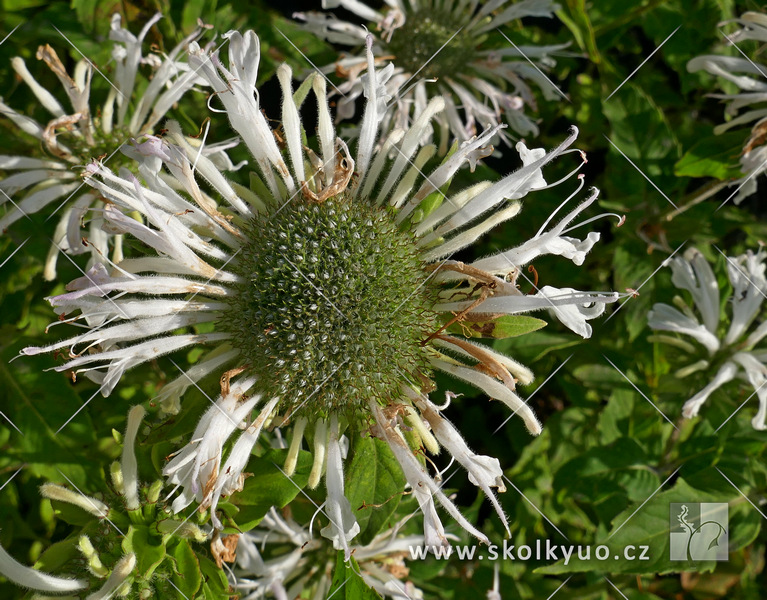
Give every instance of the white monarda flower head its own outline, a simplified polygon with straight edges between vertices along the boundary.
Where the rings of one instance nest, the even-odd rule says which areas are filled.
[[[724,114],[730,119],[713,130],[718,134],[736,127],[751,125],[751,133],[745,141],[740,161],[742,176],[730,184],[739,188],[733,201],[737,204],[757,190],[757,177],[767,170],[767,148],[765,133],[767,129],[767,65],[756,53],[753,57],[709,55],[696,57],[688,63],[687,68],[691,73],[702,70],[733,83],[739,88],[740,92],[733,94],[712,94],[714,98],[719,98],[728,103]],[[750,39],[762,42],[767,41],[767,14],[746,11],[740,18],[733,20],[743,28],[727,36],[730,42]]]
[[[685,252],[684,257],[673,257],[666,262],[672,269],[672,280],[676,287],[689,291],[700,315],[702,323],[689,305],[680,297],[673,299],[678,308],[661,303],[654,305],[648,316],[650,327],[655,330],[672,332],[693,338],[706,351],[701,353],[695,345],[676,337],[663,334],[653,336],[654,340],[671,344],[700,359],[675,373],[680,378],[702,371],[713,374],[713,380],[684,404],[682,413],[687,419],[696,416],[703,404],[715,390],[738,376],[752,385],[759,400],[759,408],[752,422],[753,428],[767,430],[767,347],[759,346],[767,333],[767,322],[757,318],[767,290],[765,273],[767,253],[761,250],[727,258],[727,273],[733,290],[729,303],[732,316],[728,327],[720,323],[720,289],[713,271],[704,256],[694,247]]]
[[[343,8],[359,16],[377,33],[372,43],[375,54],[393,61],[383,83],[387,91],[384,131],[393,123],[394,127],[407,130],[427,108],[432,97],[443,97],[446,107],[436,119],[442,131],[442,154],[447,149],[448,137],[462,141],[470,139],[485,128],[505,121],[520,135],[538,135],[538,126],[525,112],[525,108],[536,110],[536,100],[528,82],[535,82],[547,100],[558,100],[561,94],[542,73],[555,64],[551,56],[567,46],[516,46],[498,30],[512,21],[526,17],[552,17],[560,6],[551,0],[527,0],[520,2],[501,0],[483,3],[449,0],[445,2],[430,0],[415,3],[404,0],[391,0],[379,11],[358,0],[323,0],[322,8]],[[365,92],[365,81],[361,75],[367,67],[363,51],[356,56],[342,56],[337,63],[323,68],[324,73],[336,73],[347,79],[338,86],[338,120],[354,116],[356,100]],[[369,34],[366,27],[339,20],[334,15],[318,12],[294,14],[316,35],[335,43],[361,48]],[[422,141],[431,141],[433,132],[431,125],[423,129]],[[512,138],[501,129],[497,133],[506,143]]]
[[[34,158],[27,156],[0,155],[0,171],[6,175],[0,179],[0,204],[5,206],[5,213],[0,218],[0,233],[4,232],[16,221],[53,205],[60,216],[44,271],[45,279],[54,279],[59,250],[74,254],[90,252],[95,261],[104,262],[111,249],[116,262],[123,257],[119,235],[110,245],[110,235],[102,228],[103,220],[97,213],[88,214],[91,208],[100,206],[98,195],[83,185],[79,168],[97,157],[118,163],[125,157],[117,150],[132,137],[154,130],[174,104],[195,85],[204,83],[183,60],[185,48],[202,35],[202,30],[196,30],[166,55],[142,55],[142,45],[151,28],[161,17],[159,13],[149,20],[137,36],[121,26],[120,14],[113,15],[109,37],[113,42],[114,71],[107,74],[111,87],[103,105],[92,109],[92,79],[104,76],[102,71],[95,73],[93,64],[87,60],[80,61],[70,76],[54,49],[46,44],[37,50],[37,59],[42,60],[61,82],[71,107],[67,109],[51,92],[38,82],[21,57],[12,58],[12,67],[34,94],[40,104],[53,117],[48,123],[40,123],[10,107],[0,97],[0,112],[43,149],[47,158]],[[204,153],[214,156],[222,168],[231,168],[221,146],[208,146]],[[150,65],[151,81],[145,84],[138,68],[142,65]],[[90,223],[84,230],[83,221]]]
[[[336,553],[326,541],[318,538],[288,515],[283,515],[272,507],[256,529],[239,536],[236,562],[230,575],[232,587],[243,594],[242,600],[255,600],[267,597],[282,598],[296,598],[302,595],[313,598],[327,598],[331,588],[333,571],[336,561]],[[379,533],[368,545],[354,545],[351,550],[359,566],[359,573],[366,584],[376,591],[384,598],[395,600],[420,600],[424,594],[408,579],[409,572],[405,560],[410,554],[410,549],[424,545],[423,536],[400,535],[396,527]]]
[[[547,309],[584,338],[591,334],[587,321],[599,315],[618,295],[543,287],[529,295],[520,290],[522,268],[539,256],[553,253],[580,265],[600,235],[590,232],[583,241],[569,235],[579,214],[595,201],[596,192],[552,226],[553,214],[531,240],[505,252],[470,263],[454,261],[451,256],[520,211],[522,197],[547,186],[541,169],[575,142],[576,129],[552,152],[517,145],[524,166],[497,182],[483,182],[455,192],[447,188],[459,168],[486,148],[497,127],[460,145],[426,177],[422,172],[436,148],[417,144],[432,115],[444,109],[444,100],[436,97],[409,131],[395,130],[386,141],[387,150],[375,154],[383,87],[368,50],[367,103],[355,154],[334,133],[323,79],[315,76],[293,94],[290,69],[284,64],[277,71],[284,93],[281,134],[271,130],[260,107],[255,87],[259,54],[258,38],[252,33],[229,33],[229,66],[195,49],[189,63],[207,79],[259,167],[246,187],[230,184],[208,158],[191,145],[172,122],[164,139],[150,136],[128,151],[138,162],[138,178],[125,168],[117,174],[94,161],[89,167],[88,183],[109,201],[103,213],[110,229],[143,242],[147,253],[110,266],[98,264],[50,301],[59,313],[89,325],[87,332],[44,348],[26,348],[27,355],[68,348],[70,359],[56,370],[82,373],[101,384],[104,396],[110,394],[127,368],[194,345],[207,345],[211,351],[173,384],[162,399],[166,412],[177,412],[183,391],[207,375],[223,372],[221,396],[201,420],[191,440],[166,466],[165,473],[182,491],[173,504],[177,511],[195,501],[212,511],[213,525],[221,527],[215,512],[218,500],[240,489],[251,450],[265,426],[294,425],[285,470],[291,477],[304,437],[315,453],[309,487],[317,486],[325,473],[328,525],[321,532],[347,553],[359,528],[344,491],[343,469],[349,441],[371,430],[391,447],[424,511],[429,545],[447,543],[434,503],[442,505],[467,531],[487,541],[460,513],[418,459],[421,444],[433,453],[443,447],[467,469],[471,481],[489,496],[505,525],[506,521],[492,489],[504,490],[499,460],[474,454],[427,394],[435,388],[430,375],[438,369],[476,386],[517,413],[533,435],[542,427],[515,388],[534,379],[529,369],[488,347],[465,338],[462,332],[492,331],[497,319]],[[310,149],[298,112],[313,87],[319,114],[317,151]],[[231,435],[243,429],[225,459],[223,450]]]

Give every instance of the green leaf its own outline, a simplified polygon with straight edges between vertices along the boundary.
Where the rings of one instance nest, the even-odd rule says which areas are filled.
[[[96,520],[97,517],[83,509],[70,503],[56,500],[51,500],[50,502],[56,516],[70,525],[80,526],[84,526]]]
[[[388,444],[378,439],[367,437],[355,441],[351,463],[346,471],[346,493],[361,530],[361,539],[365,544],[384,528],[399,504],[406,480],[398,463]]]
[[[141,526],[130,526],[127,534],[122,543],[122,547],[125,553],[135,552],[137,563],[137,571],[144,579],[149,579],[155,570],[165,558],[166,554],[166,548],[159,536],[153,535],[147,527]]]
[[[624,509],[628,501],[641,502],[652,494],[661,482],[656,475],[646,466],[649,461],[649,457],[639,444],[632,438],[622,437],[609,446],[593,447],[582,454],[564,463],[557,471],[552,484],[553,488],[562,502],[575,501],[582,505],[585,510],[594,510],[600,522],[607,525],[612,518]]]
[[[188,541],[181,539],[171,553],[175,561],[176,567],[171,579],[174,584],[183,595],[190,599],[196,594],[202,583],[202,576],[200,564]]]
[[[72,537],[53,544],[46,549],[35,564],[35,568],[43,571],[54,572],[71,560],[82,557],[77,548],[78,537]]]
[[[712,571],[716,565],[715,561],[703,561],[691,562],[670,560],[670,503],[729,502],[729,548],[731,553],[752,542],[759,530],[761,515],[745,502],[740,494],[733,488],[725,494],[696,489],[680,478],[672,489],[658,494],[629,507],[614,519],[612,531],[596,544],[590,547],[590,556],[582,561],[575,551],[566,565],[563,559],[552,565],[540,568],[534,571],[545,575],[579,572],[600,572],[641,574],[674,572],[694,570],[701,572]],[[624,558],[624,549],[633,545],[637,556],[641,556],[641,546],[647,546],[646,560],[628,560]],[[598,545],[604,545],[609,549],[608,560],[597,560],[595,553]],[[725,481],[713,468],[707,472],[706,480]]]
[[[236,527],[242,531],[248,531],[257,525],[272,506],[281,508],[287,505],[307,484],[313,461],[311,453],[302,450],[299,454],[295,473],[289,478],[281,471],[287,456],[287,450],[270,450],[260,457],[252,457],[246,470],[253,475],[246,479],[243,490],[232,496],[229,501],[238,507],[239,511],[236,515]]]
[[[206,600],[210,600],[216,598],[229,598],[228,589],[229,591],[229,583],[223,569],[219,569],[214,562],[205,557],[199,556],[199,563],[201,572],[205,579],[203,585],[203,589],[207,589],[204,596]]]
[[[17,356],[21,348],[35,344],[34,340],[22,338],[11,346],[4,348],[0,354],[0,386],[14,402],[3,413],[23,435],[16,434],[16,441],[8,452],[8,456],[25,465],[27,472],[50,482],[76,487],[85,493],[97,489],[104,480],[103,471],[96,461],[83,460],[82,449],[96,446],[95,428],[87,410],[82,410],[84,402],[62,375],[48,370],[56,364],[50,356],[20,357],[9,364],[10,360]]]
[[[115,0],[105,2],[102,0],[72,0],[71,6],[75,9],[78,19],[87,33],[97,33],[102,35],[108,32],[111,14],[119,11],[120,3]]]
[[[539,330],[547,325],[546,321],[533,317],[522,315],[506,315],[493,320],[467,323],[466,322],[457,323],[450,327],[450,331],[471,335],[471,337],[477,337],[499,339],[503,339],[521,336]]]
[[[330,591],[327,597],[339,600],[380,600],[381,596],[367,585],[359,574],[360,570],[359,566],[353,557],[347,562],[344,561],[344,555],[343,551],[339,551]]]
[[[743,130],[735,130],[716,135],[706,136],[689,149],[675,165],[675,175],[682,177],[712,177],[722,180],[738,177],[742,175],[738,161],[746,136]]]

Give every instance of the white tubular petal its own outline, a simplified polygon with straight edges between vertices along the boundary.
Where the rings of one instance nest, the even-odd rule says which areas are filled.
[[[43,138],[43,128],[32,118],[17,112],[0,99],[0,114],[8,118],[21,130],[39,140]]]
[[[685,403],[682,410],[682,415],[686,418],[693,418],[697,415],[701,406],[715,390],[733,379],[737,373],[738,369],[736,364],[728,361],[724,363],[711,382],[699,392]]]
[[[744,348],[749,349],[759,343],[767,334],[767,321],[764,321],[750,334],[744,343]]]
[[[272,412],[279,401],[279,398],[272,398],[262,409],[259,415],[239,437],[229,454],[222,468],[212,492],[212,497],[209,502],[211,510],[211,521],[216,529],[224,529],[216,514],[216,509],[219,498],[228,496],[237,491],[242,490],[244,479],[243,471],[251,455],[252,450],[257,442],[266,420],[271,416]]]
[[[288,453],[284,467],[285,475],[288,477],[292,477],[295,472],[298,457],[302,443],[305,429],[308,423],[308,419],[305,417],[301,417],[296,420],[293,428],[291,440]]]
[[[224,106],[233,128],[242,138],[258,164],[272,193],[277,197],[281,196],[272,168],[276,169],[282,178],[289,194],[295,193],[295,184],[283,159],[265,116],[261,113],[255,85],[257,77],[260,58],[259,40],[254,31],[248,31],[244,35],[234,31],[226,33],[229,40],[229,59],[231,72],[222,65],[215,55],[211,59],[199,53],[191,55],[189,60],[191,68],[199,70],[199,74],[206,78]],[[218,69],[214,69],[211,63],[215,63]],[[223,80],[218,72],[224,76]]]
[[[326,175],[326,186],[331,182],[335,171],[335,131],[328,106],[325,79],[318,75],[314,75],[313,88],[317,99],[318,113],[318,137],[319,137],[323,163],[323,170]],[[300,180],[304,180],[301,176]]]
[[[751,424],[754,429],[762,431],[767,430],[767,390],[763,385],[755,390],[759,400],[759,407],[757,413],[752,419]]]
[[[0,573],[14,584],[34,590],[58,594],[78,592],[87,586],[87,582],[82,580],[56,577],[22,565],[12,557],[0,546]]]
[[[4,191],[8,196],[12,196],[20,190],[32,187],[37,184],[45,181],[50,182],[55,181],[61,178],[71,178],[71,174],[67,173],[62,173],[56,170],[25,170],[5,178],[0,183],[0,190]],[[0,195],[4,203],[7,199],[5,195]]]
[[[534,295],[549,301],[548,312],[571,330],[586,339],[591,338],[592,328],[587,321],[602,315],[606,307],[606,303],[616,302],[620,296],[616,293],[598,294],[589,294],[570,288],[563,288],[559,289],[549,286],[544,286]]]
[[[727,346],[738,340],[753,321],[767,293],[767,280],[765,276],[766,266],[764,260],[767,254],[761,250],[755,254],[750,251],[735,258],[729,257],[727,261],[728,276],[733,287],[732,304],[732,321],[724,342]]]
[[[107,600],[113,597],[118,588],[126,581],[136,567],[137,560],[135,554],[131,553],[123,556],[116,564],[110,576],[100,590],[87,596],[86,600]]]
[[[753,354],[746,352],[739,352],[733,355],[732,359],[741,366],[745,371],[749,381],[753,387],[758,397],[759,403],[759,407],[757,413],[751,421],[753,427],[758,430],[767,430],[767,424],[765,420],[767,417],[767,367],[756,358]]]
[[[231,146],[225,143],[216,145],[206,146],[201,143],[197,146],[192,144],[198,140],[191,140],[183,135],[179,124],[175,121],[167,121],[166,126],[169,136],[176,145],[183,149],[181,155],[184,159],[185,175],[187,167],[190,174],[197,172],[233,207],[244,216],[249,216],[253,213],[250,208],[238,195],[229,182],[220,171],[224,170],[234,170],[234,166],[223,151]],[[206,197],[195,183],[194,189],[189,190],[190,194],[201,206],[210,217],[208,211],[217,209],[213,201],[208,202]],[[231,245],[225,238],[221,240]],[[217,151],[216,146],[223,147]],[[185,211],[175,211],[183,214]]]
[[[47,299],[52,306],[66,306],[74,303],[74,301],[86,296],[105,297],[109,292],[116,291],[157,295],[172,294],[201,294],[205,296],[227,296],[229,292],[226,287],[208,285],[191,280],[180,278],[160,276],[156,277],[124,278],[110,278],[106,281],[100,282],[93,277],[93,271],[99,267],[103,270],[103,265],[94,265],[88,272],[87,278],[81,278],[72,282],[70,286],[76,282],[81,282],[85,284],[78,288],[69,287],[74,291]]]
[[[759,68],[752,62],[742,58],[712,55],[702,55],[694,58],[687,63],[687,71],[692,72],[704,70],[714,75],[727,79],[745,91],[759,91],[764,89],[764,84],[756,79],[746,76],[735,75],[739,72],[751,75],[763,76]]]
[[[472,244],[483,235],[500,224],[516,216],[521,211],[521,204],[518,202],[514,202],[504,209],[493,213],[487,218],[479,224],[457,235],[425,253],[423,259],[425,262],[432,262],[444,257],[449,256],[462,249]]]
[[[364,93],[367,101],[360,129],[359,141],[356,162],[359,175],[358,186],[365,179],[373,148],[376,141],[381,117],[384,113],[388,96],[385,89],[385,83],[391,75],[391,68],[384,72],[375,72],[374,59],[372,49],[373,37],[367,34],[366,43],[367,77],[365,81],[365,89]]]
[[[52,114],[56,118],[62,117],[66,114],[63,108],[53,95],[44,87],[37,82],[28,70],[24,61],[21,57],[15,57],[11,59],[11,66],[27,85],[34,94],[42,106]]]
[[[434,358],[429,360],[433,366],[450,374],[479,388],[492,398],[502,402],[522,418],[528,431],[533,435],[539,435],[543,428],[532,411],[513,391],[493,378],[474,369]]]
[[[419,488],[411,484],[423,516],[424,522],[424,544],[428,549],[445,548],[449,547],[450,543],[445,532],[444,527],[438,515],[431,491],[427,488]]]
[[[385,164],[388,162],[393,146],[399,143],[404,135],[404,130],[400,129],[394,129],[387,137],[380,151],[377,152],[375,157],[368,172],[361,196],[365,198],[370,197],[374,187],[377,182]]]
[[[72,211],[71,207],[62,211],[61,217],[56,227],[46,259],[43,274],[45,281],[51,281],[56,278],[56,268],[59,252],[66,251],[71,249],[67,237],[67,228],[71,223],[70,218]]]
[[[28,169],[41,170],[51,169],[60,170],[65,170],[69,167],[65,163],[54,160],[45,160],[36,158],[8,155],[0,155],[0,169],[12,171],[13,170],[24,170]],[[1,187],[7,180],[0,182]],[[59,177],[63,175],[61,172],[56,175]]]
[[[39,348],[35,354],[42,353],[48,353],[61,348],[70,347],[74,350],[77,345],[88,344],[87,349],[99,344],[102,348],[113,348],[117,343],[152,337],[159,334],[170,332],[183,327],[206,322],[214,322],[217,316],[215,313],[198,312],[190,314],[179,314],[141,319],[131,319],[126,323],[110,327],[96,329],[80,336],[64,340],[43,348]]]
[[[412,163],[411,167],[400,181],[389,200],[390,207],[399,208],[410,194],[419,176],[423,176],[422,170],[427,162],[435,155],[437,150],[436,146],[430,144],[421,147]]]
[[[107,372],[101,386],[101,393],[105,397],[111,393],[125,371],[139,364],[178,350],[191,345],[228,339],[230,334],[216,333],[193,335],[179,335],[151,340],[116,350],[81,356],[54,368],[58,372],[65,371],[94,363],[107,363],[102,365],[89,366],[83,370],[79,368],[77,372],[87,372],[107,367]],[[40,353],[38,348],[26,348],[21,352],[28,355]]]
[[[416,236],[422,236],[428,231],[437,223],[443,220],[446,216],[460,209],[470,203],[473,199],[493,185],[491,181],[483,181],[464,189],[450,197],[446,197],[444,203],[429,215],[416,227],[415,232]],[[423,237],[419,240],[419,245],[427,245],[432,243],[441,239],[441,235],[430,234]]]
[[[672,272],[672,281],[676,287],[688,290],[691,294],[696,305],[700,310],[705,326],[712,334],[716,334],[719,321],[719,314],[720,300],[719,287],[715,276],[708,262],[702,254],[695,248],[690,248],[685,253],[683,258],[675,257],[669,262]]]
[[[570,260],[577,265],[583,264],[586,256],[593,246],[600,238],[600,234],[596,232],[588,233],[586,239],[582,240],[563,235],[566,228],[578,215],[595,202],[600,191],[592,187],[592,191],[587,199],[567,215],[554,227],[545,233],[544,230],[556,212],[550,216],[535,236],[518,247],[474,262],[471,266],[494,273],[507,273],[516,268],[520,268],[542,255],[549,254],[562,256]]]
[[[497,352],[491,348],[473,341],[461,338],[461,343],[466,344],[470,344],[479,348],[484,353],[490,355],[492,359],[503,365],[518,381],[521,385],[529,385],[534,379],[534,374],[530,369],[502,353]],[[446,348],[468,358],[477,359],[461,348],[460,346],[438,338],[435,338],[432,342],[435,346]]]
[[[145,110],[149,107],[150,95],[162,84],[165,76],[161,71],[157,71],[154,76],[142,99],[147,99],[143,106],[135,110],[129,125],[130,130],[142,133],[150,132],[166,115],[187,91],[191,90],[196,83],[200,82],[196,72],[192,71],[186,72],[170,83],[170,87],[163,92],[156,101],[150,114],[146,117]],[[157,82],[158,87],[151,88]],[[146,121],[142,122],[145,117]]]
[[[586,338],[590,335],[590,328],[584,327],[582,322],[600,315],[604,310],[604,304],[618,300],[618,293],[600,293],[582,292],[569,288],[558,289],[550,286],[545,286],[533,295],[497,295],[489,298],[472,310],[473,314],[491,314],[495,313],[516,314],[545,309],[549,310],[564,324]],[[440,311],[448,312],[466,310],[473,303],[470,301],[439,303],[435,308]]]
[[[57,183],[43,189],[29,194],[24,199],[11,209],[0,220],[0,232],[4,231],[15,222],[27,215],[34,214],[54,201],[76,191],[81,184],[77,183],[62,184]],[[57,176],[57,180],[63,178]]]
[[[377,197],[377,203],[382,203],[400,177],[403,171],[411,161],[411,157],[418,147],[424,129],[435,115],[443,110],[445,105],[445,100],[440,95],[431,99],[428,106],[416,120],[411,127],[406,133],[399,148],[395,147],[396,157],[393,165]]]
[[[88,211],[95,202],[97,198],[95,194],[88,192],[79,196],[75,202],[70,207],[65,210],[69,217],[66,221],[66,239],[64,244],[59,244],[62,250],[66,250],[71,253],[75,254],[88,251],[82,244],[83,232],[83,222]],[[64,216],[60,219],[64,222]]]
[[[207,376],[236,359],[240,354],[240,350],[230,350],[219,353],[217,348],[202,360],[186,370],[183,374],[164,386],[155,399],[160,403],[162,412],[166,414],[178,414],[180,410],[180,400],[188,388]]]
[[[720,345],[719,339],[706,328],[695,320],[685,315],[675,308],[663,303],[656,303],[648,314],[648,323],[651,328],[655,330],[670,331],[675,332],[692,337],[706,347],[710,354],[714,353],[719,349]]]
[[[510,535],[507,519],[496,497],[491,488],[496,487],[500,492],[504,492],[503,473],[498,459],[487,456],[477,455],[471,451],[466,443],[454,426],[440,414],[434,405],[424,396],[415,401],[422,415],[430,425],[439,442],[467,471],[471,483],[481,488],[491,502],[504,525],[506,532]]]
[[[319,420],[315,422],[313,455],[314,459],[307,485],[312,489],[316,488],[320,481],[322,476],[326,453],[328,432],[325,420]]]
[[[41,486],[40,491],[41,495],[46,498],[72,504],[93,515],[101,519],[105,518],[109,512],[109,507],[101,501],[86,495],[52,483],[46,483]]]
[[[301,124],[298,110],[293,100],[292,79],[292,70],[286,63],[282,63],[277,70],[277,76],[282,89],[282,123],[294,172],[298,181],[302,182],[306,180],[304,169],[301,136]]]
[[[322,0],[322,8],[326,10],[334,8],[341,7],[352,12],[366,21],[379,22],[383,20],[384,16],[378,11],[371,8],[366,4],[358,0]]]
[[[149,317],[169,316],[174,314],[225,310],[229,304],[217,302],[177,300],[169,299],[156,300],[116,299],[112,302],[106,301],[99,298],[81,298],[71,305],[63,304],[57,304],[62,310],[56,310],[56,314],[67,314],[75,310],[82,310],[90,316],[109,316],[113,315],[126,319],[138,319]]]
[[[506,8],[476,30],[476,35],[493,30],[510,21],[530,16],[544,18],[550,18],[554,16],[554,12],[560,9],[560,5],[552,0],[523,0]]]
[[[524,166],[495,184],[472,200],[469,204],[453,214],[447,221],[436,229],[435,234],[441,236],[467,224],[480,215],[507,199],[519,199],[526,195],[529,191],[546,186],[540,169],[563,153],[575,140],[578,134],[578,129],[573,125],[570,134],[562,144],[550,152],[540,156],[540,150],[528,151],[524,145],[518,147]]]
[[[369,405],[376,421],[376,428],[381,437],[386,441],[399,463],[408,482],[419,500],[419,504],[425,508],[424,512],[425,524],[430,522],[433,528],[425,531],[429,545],[441,546],[446,543],[444,531],[432,503],[429,509],[429,501],[432,496],[437,498],[441,505],[460,526],[484,543],[489,545],[489,539],[466,520],[454,504],[448,499],[434,480],[427,473],[415,457],[405,441],[387,420],[380,407],[374,401]]]
[[[195,499],[205,507],[210,506],[210,498],[220,475],[223,447],[235,429],[241,426],[243,420],[253,408],[260,398],[256,397],[240,402],[240,398],[256,382],[252,377],[232,384],[228,394],[217,399],[216,403],[203,414],[190,440],[163,469],[163,473],[171,484],[184,486],[184,491],[173,503],[174,514],[187,506]]]
[[[138,481],[138,470],[135,452],[135,444],[137,432],[146,413],[145,409],[140,404],[132,408],[128,414],[126,430],[123,443],[124,445],[121,460],[121,467],[124,481],[123,492],[126,502],[126,508],[131,511],[139,510]]]
[[[335,549],[344,551],[345,561],[349,561],[351,553],[349,543],[361,530],[352,512],[350,502],[344,495],[343,462],[339,441],[339,428],[337,414],[331,413],[327,457],[327,470],[325,478],[327,490],[326,510],[330,523],[320,531],[323,537],[332,540]]]
[[[473,167],[478,157],[487,156],[493,151],[490,141],[504,125],[497,126],[487,129],[479,136],[462,143],[456,152],[428,176],[411,200],[403,207],[397,216],[397,221],[400,222],[417,207],[420,202],[437,189],[445,185],[466,162],[468,161]]]
[[[132,218],[125,215],[112,205],[107,205],[104,210],[105,219],[122,234],[129,233],[161,253],[167,255],[194,273],[208,279],[226,280],[233,281],[233,276],[213,267],[199,257],[189,246],[199,247],[208,244],[178,222],[173,216],[161,215],[147,203],[145,206],[152,221],[162,229],[158,230],[152,229]]]

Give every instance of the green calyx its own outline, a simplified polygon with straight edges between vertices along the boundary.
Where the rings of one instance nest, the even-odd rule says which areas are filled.
[[[461,29],[461,23],[457,23],[448,15],[443,15],[430,10],[420,10],[407,15],[406,22],[394,31],[386,49],[396,57],[397,63],[410,73],[419,72],[419,76],[429,78],[454,77],[458,73],[465,72],[468,64],[474,59],[476,43],[470,34],[464,33]]]
[[[399,230],[388,212],[349,199],[343,195],[318,203],[297,199],[268,216],[257,216],[244,229],[246,240],[233,269],[242,279],[219,326],[231,333],[250,371],[257,376],[258,391],[282,398],[281,408],[288,414],[301,407],[304,416],[326,417],[329,412],[342,411],[349,418],[365,418],[369,399],[383,403],[400,396],[400,384],[428,371],[427,350],[420,345],[438,325],[425,282],[427,275],[412,236]]]
[[[121,145],[134,136],[127,128],[115,127],[109,134],[102,130],[97,118],[92,129],[92,144],[82,136],[70,135],[62,136],[65,144],[71,151],[72,155],[84,164],[92,160],[111,156],[110,164],[113,168],[125,166],[131,167],[135,162],[120,152],[115,152]]]

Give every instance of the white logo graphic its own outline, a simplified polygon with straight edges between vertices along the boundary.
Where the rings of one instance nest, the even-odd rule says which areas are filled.
[[[670,503],[670,559],[684,561],[728,561],[728,503]]]

